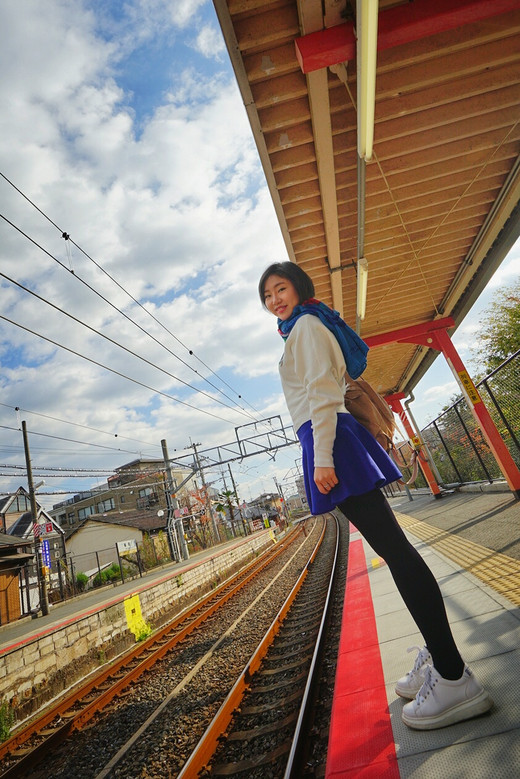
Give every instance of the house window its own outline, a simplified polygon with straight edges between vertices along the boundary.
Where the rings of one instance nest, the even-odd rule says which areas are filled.
[[[94,506],[92,505],[79,509],[78,512],[78,518],[79,520],[84,519],[93,514],[94,514]]]
[[[97,512],[102,513],[115,509],[115,503],[114,498],[109,498],[97,504]]]

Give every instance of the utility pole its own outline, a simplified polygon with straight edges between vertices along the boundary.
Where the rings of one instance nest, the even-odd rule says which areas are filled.
[[[214,514],[213,509],[207,488],[206,481],[205,483],[204,473],[201,466],[196,444],[192,443],[191,446],[193,447],[195,460],[198,471],[200,472],[204,493],[207,499],[209,512],[215,537],[217,544],[221,540]]]
[[[179,508],[178,500],[175,494],[176,485],[174,480],[169,457],[166,440],[162,438],[161,443],[167,479],[167,485],[166,494],[168,514],[167,523],[168,536],[172,553],[176,556],[178,561],[189,559],[189,553],[185,537],[181,518],[175,518],[175,510]]]
[[[244,532],[244,536],[248,535],[247,529],[247,525],[244,518],[240,504],[237,492],[233,474],[232,472],[230,463],[228,463],[228,468],[233,488],[234,493],[236,500],[243,527]]]
[[[49,607],[46,576],[43,570],[43,561],[41,545],[41,539],[35,536],[36,565],[38,584],[40,595],[40,605],[43,617],[49,614]],[[37,524],[38,514],[35,495],[27,433],[26,422],[22,420],[22,428],[26,465],[30,501],[33,526]]]

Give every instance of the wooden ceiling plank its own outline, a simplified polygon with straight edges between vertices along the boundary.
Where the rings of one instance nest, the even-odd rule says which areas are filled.
[[[304,76],[300,73],[290,73],[288,74],[252,85],[251,90],[258,110],[271,106],[281,104],[298,98],[307,97],[307,85]]]
[[[270,132],[265,134],[265,138],[266,144],[269,154],[272,154],[282,150],[304,146],[312,142],[313,136],[311,125],[309,122],[293,127],[284,130],[282,129],[275,132]]]
[[[427,37],[407,45],[385,50],[378,57],[378,69],[381,73],[396,67],[402,67],[410,64],[423,62],[438,58],[440,52],[449,52],[453,53],[471,50],[491,42],[517,36],[520,32],[520,7],[507,13],[468,25],[463,30],[455,29]]]
[[[476,169],[481,169],[484,161],[490,160],[489,165],[502,161],[507,163],[509,169],[513,160],[518,156],[518,139],[514,139],[501,145],[498,149],[491,144],[487,147],[475,151],[469,150],[451,158],[448,168],[441,159],[438,163],[430,163],[425,171],[416,177],[411,177],[405,165],[389,170],[385,163],[385,175],[390,184],[393,193],[398,197],[401,192],[413,190],[414,186],[422,186],[430,184],[437,188],[450,170],[450,175],[457,176],[465,172],[474,178]],[[367,182],[367,188],[374,177],[380,177],[379,169],[374,165],[370,165],[368,169]]]
[[[429,61],[402,67],[396,66],[395,70],[377,73],[376,82],[376,105],[381,100],[391,99],[414,92],[423,91],[431,87],[443,85],[448,89],[450,83],[472,75],[477,75],[484,72],[488,66],[492,68],[517,63],[519,55],[517,37],[512,37],[504,40],[494,41],[472,50],[470,55],[467,51],[450,53],[439,51],[436,62]]]
[[[308,163],[283,170],[275,174],[277,184],[280,190],[287,186],[293,186],[297,184],[314,180],[317,180],[317,170],[315,160],[312,163]]]
[[[284,129],[310,124],[310,110],[307,96],[283,104],[261,109],[259,113],[264,134],[267,134]]]
[[[291,3],[283,6],[250,16],[235,19],[233,23],[235,33],[240,50],[243,54],[247,52],[274,47],[278,48],[286,42],[292,40],[299,35],[300,29],[296,9]]]
[[[273,173],[277,173],[283,170],[286,170],[293,166],[311,163],[315,162],[314,144],[306,144],[306,145],[294,148],[293,147],[273,152],[269,156]]]
[[[295,72],[300,70],[295,54],[293,41],[258,53],[244,55],[244,64],[249,82],[252,85],[263,80],[284,75]]]
[[[459,139],[437,144],[427,150],[423,149],[406,153],[404,150],[399,154],[394,146],[394,154],[386,156],[385,149],[378,148],[378,155],[386,175],[396,172],[406,170],[409,176],[411,171],[415,169],[417,177],[421,175],[418,171],[422,168],[430,169],[432,165],[443,162],[443,171],[446,172],[446,163],[450,163],[455,158],[461,157],[473,151],[476,162],[474,166],[478,169],[492,159],[497,146],[506,139],[506,133],[502,127],[473,137],[470,142],[463,136]],[[518,124],[510,134],[507,140],[520,140],[520,128]]]
[[[480,195],[489,198],[489,193],[497,194],[504,182],[505,174],[479,178],[471,184],[464,179],[450,182],[451,185],[444,190],[437,190],[422,196],[419,192],[416,198],[411,197],[396,199],[397,206],[401,215],[413,218],[414,213],[420,213],[432,208],[436,208],[443,204],[447,206],[453,205],[459,197],[463,197]],[[396,213],[396,206],[388,191],[378,192],[369,194],[366,203],[366,213],[369,219],[375,216],[388,216],[392,213]],[[355,203],[354,199],[346,202],[341,196],[338,200],[340,207],[340,211],[347,202]]]
[[[482,118],[485,125],[490,127],[506,125],[508,116],[519,116],[518,109],[520,102],[520,82],[489,93],[457,100],[456,106],[451,103],[423,110],[413,118],[413,135],[441,127],[444,128],[453,125],[454,129],[458,129],[461,123],[478,118]],[[396,138],[410,137],[410,117],[406,116],[378,123],[376,115],[376,129],[377,139],[386,142]],[[495,115],[504,117],[505,121],[495,124]]]
[[[517,105],[513,109],[505,108],[447,123],[425,130],[421,130],[389,140],[379,136],[379,128],[376,128],[376,147],[378,158],[383,160],[401,155],[405,152],[410,155],[422,152],[429,152],[439,146],[444,147],[455,141],[459,142],[462,136],[470,149],[474,138],[484,137],[495,130],[505,138],[508,130],[514,126],[520,119],[520,111]],[[381,129],[384,133],[384,125]]]
[[[480,177],[473,179],[474,171],[466,170],[441,177],[430,182],[414,182],[398,191],[392,190],[393,197],[398,204],[400,211],[404,213],[415,208],[420,208],[451,200],[466,191],[474,193],[481,192],[501,186],[510,168],[510,162],[501,160],[486,167]],[[370,188],[370,192],[367,198],[368,208],[381,207],[394,202],[383,182],[381,187],[376,187],[374,182]],[[349,198],[343,198],[343,191],[339,192],[338,200],[340,204],[351,202],[351,188],[345,191]]]
[[[499,68],[492,68],[488,65],[485,71],[461,78],[448,85],[444,84],[413,92],[388,99],[378,99],[376,103],[376,123],[389,122],[393,120],[407,121],[409,126],[411,115],[419,115],[412,121],[421,121],[421,114],[426,111],[430,112],[437,108],[451,106],[451,117],[456,117],[462,112],[458,110],[461,101],[486,96],[491,106],[496,98],[492,97],[509,88],[518,86],[519,63],[515,61]],[[352,130],[356,125],[356,116],[354,107],[349,103],[346,91],[342,85],[339,89],[329,88],[331,105],[332,125],[332,133],[336,134]],[[494,105],[502,102],[499,96]]]

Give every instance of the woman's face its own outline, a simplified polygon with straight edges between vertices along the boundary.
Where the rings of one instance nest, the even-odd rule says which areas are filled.
[[[276,275],[272,275],[267,278],[264,287],[264,300],[266,308],[273,314],[283,321],[287,320],[291,315],[295,307],[300,303],[299,296],[294,285],[289,279]]]

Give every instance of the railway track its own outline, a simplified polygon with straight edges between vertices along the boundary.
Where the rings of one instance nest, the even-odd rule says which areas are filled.
[[[299,533],[293,533],[216,590],[182,613],[172,622],[163,627],[147,640],[141,643],[97,674],[91,676],[84,684],[77,686],[39,716],[14,733],[8,740],[0,744],[0,777],[28,777],[31,771],[75,731],[79,731],[116,701],[124,699],[140,677],[152,669],[216,614],[225,605],[285,554],[292,544],[298,544]]]
[[[331,514],[329,530],[318,553],[318,546],[260,644],[181,772],[177,779],[200,777],[231,776],[250,779],[272,777],[301,779],[310,760],[309,739],[313,725],[324,647],[339,553],[340,534],[338,520],[333,524]]]
[[[230,775],[241,777],[304,777],[304,765],[314,758],[301,748],[317,742],[312,734],[312,712],[316,697],[316,679],[325,628],[324,605],[330,598],[330,584],[333,580],[332,561],[338,557],[336,525],[332,517],[308,523],[308,535],[295,537],[291,546],[277,545],[277,553],[261,571],[252,566],[241,576],[249,582],[238,589],[236,582],[228,582],[204,604],[209,615],[186,613],[184,627],[178,619],[170,628],[180,638],[168,650],[165,627],[154,636],[159,641],[153,650],[150,639],[138,648],[140,672],[124,676],[124,667],[107,669],[89,682],[89,695],[100,694],[100,698],[75,704],[21,745],[0,745],[0,777],[70,779],[71,774],[87,779],[200,777]],[[218,597],[225,609],[212,608],[209,603]],[[103,679],[110,670],[114,676]]]

